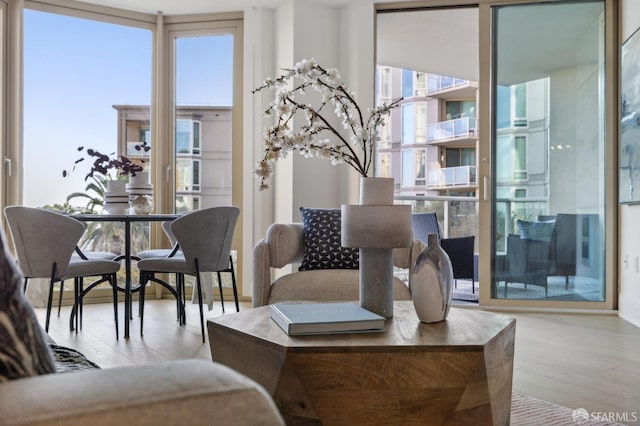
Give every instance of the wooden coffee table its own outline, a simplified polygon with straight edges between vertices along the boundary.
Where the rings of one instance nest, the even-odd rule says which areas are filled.
[[[506,316],[469,309],[451,307],[447,321],[430,324],[419,323],[411,301],[394,303],[394,317],[387,320],[384,333],[361,333],[289,337],[271,320],[268,306],[225,315],[208,321],[208,332],[213,360],[229,366],[260,383],[273,397],[287,424],[381,424],[478,425],[483,424],[508,425],[510,416],[515,330],[515,320]]]

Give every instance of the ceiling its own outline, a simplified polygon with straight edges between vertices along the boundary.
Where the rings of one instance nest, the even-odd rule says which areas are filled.
[[[579,64],[597,63],[599,52],[593,47],[599,32],[593,26],[594,18],[602,15],[602,4],[586,2],[552,4],[553,10],[535,4],[527,6],[498,8],[501,23],[498,38],[499,53],[498,57],[499,83],[506,85],[544,77],[555,71]],[[377,23],[377,59],[380,64],[444,75],[475,81],[479,78],[479,44],[478,7],[467,7],[379,13]],[[155,14],[159,11],[166,15],[174,15],[240,11],[252,7],[275,8],[284,0],[79,0],[84,2],[119,8],[138,12]],[[309,0],[338,7],[355,0]],[[403,0],[372,0],[386,3]]]
[[[377,60],[378,64],[461,78],[478,82],[479,63],[478,18],[478,8],[473,8],[424,10],[418,11],[380,13],[377,19]]]
[[[123,9],[137,12],[154,14],[161,11],[164,15],[178,15],[240,11],[251,7],[270,8],[274,8],[284,1],[282,0],[80,0],[78,1]],[[349,2],[349,0],[316,0],[317,2],[328,5],[343,5]]]

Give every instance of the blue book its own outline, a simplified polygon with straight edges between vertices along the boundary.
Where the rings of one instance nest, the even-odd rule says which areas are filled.
[[[271,317],[276,323],[281,328],[289,335],[329,334],[336,333],[367,332],[380,332],[384,331],[385,318],[369,311],[352,302],[324,303],[303,303],[282,302],[270,305]]]

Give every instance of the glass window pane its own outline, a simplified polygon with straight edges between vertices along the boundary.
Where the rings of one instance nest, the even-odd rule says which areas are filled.
[[[402,187],[412,187],[414,184],[414,156],[412,150],[402,150]]]
[[[496,106],[494,110],[494,188],[495,199],[493,223],[495,239],[491,298],[575,301],[603,301],[605,296],[604,257],[605,176],[604,103],[604,0],[499,6],[493,9],[495,83],[493,90]]]
[[[176,118],[176,154],[181,154],[176,160],[176,209],[193,209],[227,205],[231,205],[232,185],[231,173],[232,151],[232,134],[231,115],[233,78],[233,36],[229,34],[212,34],[196,36],[177,36],[175,40]]]
[[[415,121],[416,119],[415,104],[403,104],[402,107],[402,144],[414,144],[416,139],[415,128],[416,128]]]
[[[402,72],[402,95],[404,98],[413,97],[413,70],[403,69]]]
[[[191,153],[191,138],[192,120],[182,120],[178,119],[176,122],[176,154],[187,154]]]

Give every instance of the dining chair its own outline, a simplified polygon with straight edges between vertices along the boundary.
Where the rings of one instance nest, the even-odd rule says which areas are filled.
[[[173,250],[168,256],[153,258],[143,258],[138,263],[138,268],[140,272],[140,318],[141,336],[143,332],[143,321],[145,290],[146,284],[150,281],[156,282],[169,290],[179,301],[179,312],[180,324],[183,325],[185,320],[184,307],[184,275],[196,276],[196,287],[200,316],[200,323],[203,342],[205,341],[204,316],[202,297],[201,272],[221,272],[230,270],[229,263],[233,235],[239,214],[239,208],[232,206],[223,206],[204,209],[190,212],[171,222],[170,231],[174,234],[180,250]],[[175,273],[178,277],[175,291],[170,284],[156,277],[156,273]],[[232,283],[237,306],[237,290],[234,273]]]
[[[135,256],[138,261],[143,259],[165,257],[171,257],[175,255],[182,255],[177,239],[171,230],[171,221],[164,221],[162,224],[162,229],[169,241],[172,248],[149,249],[138,253]],[[237,294],[236,278],[234,264],[231,254],[229,257],[229,266],[226,270],[217,271],[217,276],[222,312],[225,312],[222,284],[222,278],[221,273],[231,273],[232,286],[234,293],[234,299],[236,310],[239,313],[239,302]],[[178,303],[184,307],[186,303],[186,299],[183,278],[180,274],[176,274],[176,283],[183,283],[175,288],[177,294],[176,298]],[[178,313],[181,324],[186,323],[186,318],[183,314],[184,312],[180,305],[178,307]]]
[[[116,274],[120,267],[119,261],[100,259],[90,259],[77,248],[80,239],[85,231],[85,224],[67,215],[45,209],[20,206],[7,206],[4,211],[13,242],[18,265],[25,277],[24,286],[25,290],[30,278],[49,278],[49,290],[45,326],[47,333],[49,327],[54,284],[59,282],[61,288],[65,280],[74,279],[74,304],[71,317],[73,329],[73,320],[75,317],[75,331],[79,329],[82,300],[85,293],[102,282],[108,282],[112,286],[116,335],[118,339],[117,293],[118,289]],[[84,290],[82,280],[87,277],[101,277]]]

